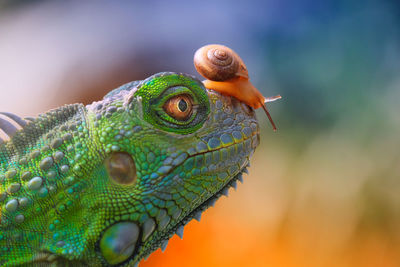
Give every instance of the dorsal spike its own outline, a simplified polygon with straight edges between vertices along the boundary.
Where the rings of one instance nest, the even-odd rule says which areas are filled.
[[[182,240],[183,238],[184,226],[182,225],[178,227],[176,231],[176,233]]]
[[[26,146],[33,145],[37,142],[41,135],[46,134],[57,126],[63,124],[69,120],[85,120],[85,116],[86,108],[81,104],[73,104],[71,105],[67,105],[51,110],[36,117],[33,122],[27,124],[22,130],[17,132],[15,136],[13,136],[13,145],[15,146],[15,150],[19,153],[24,153]]]
[[[24,120],[33,122],[34,120],[35,122],[35,118],[33,117],[25,117]]]
[[[163,242],[162,240],[161,247],[162,252],[164,252],[168,244],[168,240],[164,240]]]
[[[6,133],[9,137],[12,137],[18,130],[15,126],[8,121],[2,118],[0,118],[0,129]]]
[[[27,123],[25,120],[18,116],[12,113],[6,112],[0,112],[0,114],[4,115],[8,117],[14,121],[19,125],[22,127],[24,127],[28,124]]]

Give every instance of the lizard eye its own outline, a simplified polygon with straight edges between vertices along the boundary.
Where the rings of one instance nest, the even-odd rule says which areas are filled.
[[[184,121],[190,118],[192,114],[193,110],[193,99],[190,95],[184,94],[176,96],[175,96],[166,101],[163,107],[166,113],[175,119],[180,121]]]
[[[169,73],[160,73],[152,76],[144,81],[137,87],[137,91],[134,93],[135,101],[140,101],[140,105],[143,109],[141,115],[143,119],[157,128],[164,131],[180,134],[187,134],[192,133],[201,128],[204,122],[208,119],[210,111],[210,102],[208,94],[202,83],[198,80],[183,74]]]

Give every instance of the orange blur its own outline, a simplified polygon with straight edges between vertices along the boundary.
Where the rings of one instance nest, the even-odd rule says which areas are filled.
[[[222,205],[215,209],[207,211],[201,223],[193,221],[186,226],[183,241],[175,235],[170,241],[166,250],[163,254],[160,249],[153,253],[147,261],[142,260],[140,267],[149,267],[153,266],[162,267],[172,266],[176,267],[183,266],[201,267],[206,266],[244,266],[303,267],[352,267],[356,266],[369,267],[398,267],[400,263],[400,245],[392,246],[387,238],[381,233],[366,233],[362,236],[347,241],[344,247],[337,249],[327,247],[321,241],[317,242],[312,229],[303,230],[307,233],[303,239],[299,240],[290,235],[290,231],[300,231],[299,227],[295,229],[283,228],[271,238],[271,233],[260,224],[253,227],[229,220],[217,214],[219,209],[223,209]],[[325,240],[326,244],[333,240]]]

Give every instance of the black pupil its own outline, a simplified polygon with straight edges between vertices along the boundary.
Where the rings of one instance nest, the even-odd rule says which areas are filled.
[[[178,107],[181,112],[185,112],[187,110],[188,106],[187,102],[185,100],[181,99],[178,104]]]

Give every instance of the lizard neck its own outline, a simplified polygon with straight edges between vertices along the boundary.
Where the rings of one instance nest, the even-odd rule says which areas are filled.
[[[68,245],[75,244],[74,238],[84,234],[82,226],[82,218],[88,218],[85,207],[87,203],[80,201],[80,193],[91,187],[91,180],[88,176],[91,167],[100,163],[104,157],[104,150],[98,145],[96,132],[91,130],[93,122],[85,107],[79,103],[53,110],[41,115],[19,132],[9,141],[0,147],[0,194],[4,207],[1,211],[0,236],[0,247],[5,249],[0,250],[0,264],[6,264],[11,255],[22,255],[15,264],[24,264],[33,261],[42,262],[46,260],[46,252],[63,255],[71,250],[71,259],[77,258],[81,254],[83,247],[69,247]]]

